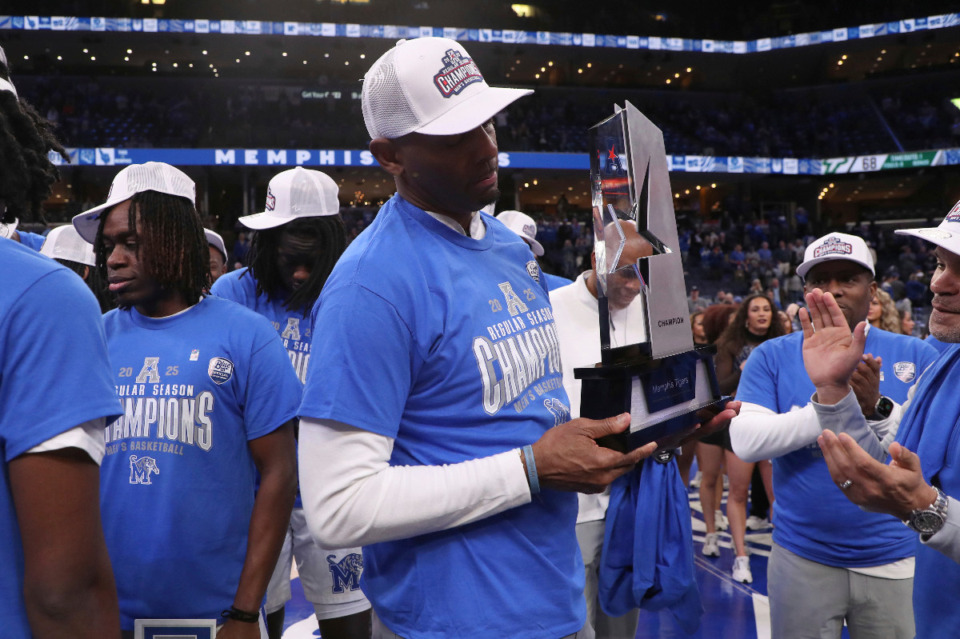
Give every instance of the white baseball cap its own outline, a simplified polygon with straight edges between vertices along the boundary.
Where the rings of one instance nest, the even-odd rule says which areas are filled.
[[[530,216],[515,210],[505,210],[496,216],[507,228],[522,238],[530,245],[531,249],[535,256],[539,257],[544,254],[544,248],[535,238],[537,231],[537,227],[535,222]]]
[[[955,254],[960,255],[960,201],[958,201],[948,213],[938,227],[898,230],[894,232],[899,235],[914,236],[941,247]]]
[[[873,258],[864,240],[859,237],[837,232],[828,234],[819,238],[806,247],[804,261],[797,267],[796,272],[800,277],[805,278],[807,272],[814,266],[823,262],[840,259],[855,262],[869,270],[871,274],[875,275]]]
[[[251,229],[258,230],[273,228],[301,218],[338,215],[340,208],[338,196],[339,189],[335,181],[327,175],[319,171],[298,167],[277,174],[268,183],[265,211],[239,218],[240,223]]]
[[[370,137],[394,139],[413,132],[429,135],[450,135],[463,133],[477,128],[520,97],[531,94],[532,90],[489,87],[474,61],[459,43],[448,38],[425,37],[412,40],[401,40],[374,63],[364,76],[361,104],[365,124]]]
[[[61,259],[91,266],[95,266],[96,262],[93,245],[82,238],[73,226],[68,224],[57,227],[49,231],[39,252],[53,259]]]
[[[204,228],[204,233],[208,244],[218,250],[223,255],[225,260],[229,259],[227,256],[228,255],[223,238],[219,234],[212,230]]]
[[[11,93],[15,96],[17,96],[17,92],[11,81],[1,78],[0,79],[0,91],[7,91]],[[9,67],[4,49],[0,46],[0,61],[9,71]]]
[[[91,243],[95,241],[101,213],[131,198],[138,193],[149,191],[185,198],[193,205],[196,198],[196,190],[194,181],[183,172],[168,164],[160,162],[148,162],[143,164],[131,164],[120,171],[113,180],[105,203],[75,216],[72,221],[74,226],[82,238]]]

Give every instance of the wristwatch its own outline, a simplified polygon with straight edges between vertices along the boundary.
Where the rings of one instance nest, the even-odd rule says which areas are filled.
[[[930,537],[941,529],[945,523],[947,517],[948,499],[940,489],[935,487],[937,491],[937,497],[931,505],[924,509],[913,510],[910,514],[908,519],[904,523],[913,530],[921,534],[921,541],[927,541]]]
[[[895,404],[891,398],[881,395],[875,405],[872,419],[873,421],[886,419],[891,415],[895,405]]]

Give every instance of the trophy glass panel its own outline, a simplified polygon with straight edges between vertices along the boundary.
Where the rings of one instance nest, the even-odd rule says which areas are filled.
[[[615,114],[592,128],[595,151],[591,157],[591,175],[595,253],[599,294],[608,311],[601,314],[601,334],[606,335],[609,329],[609,339],[603,346],[618,348],[643,344],[648,341],[646,298],[647,294],[644,270],[632,247],[628,251],[628,238],[622,225],[632,225],[633,229],[639,230],[634,182],[630,167],[629,146],[626,131],[626,112],[618,109]],[[636,238],[636,233],[630,233],[631,238]]]

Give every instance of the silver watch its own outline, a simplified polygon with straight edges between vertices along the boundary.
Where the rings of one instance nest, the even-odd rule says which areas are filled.
[[[905,524],[915,531],[920,533],[921,537],[925,540],[940,530],[945,523],[947,517],[948,499],[940,489],[935,487],[937,491],[937,497],[931,505],[924,509],[913,510]]]

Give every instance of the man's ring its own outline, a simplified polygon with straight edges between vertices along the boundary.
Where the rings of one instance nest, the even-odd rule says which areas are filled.
[[[845,490],[851,487],[853,484],[852,480],[846,479],[848,480],[846,480],[839,484],[839,488],[842,490]]]

